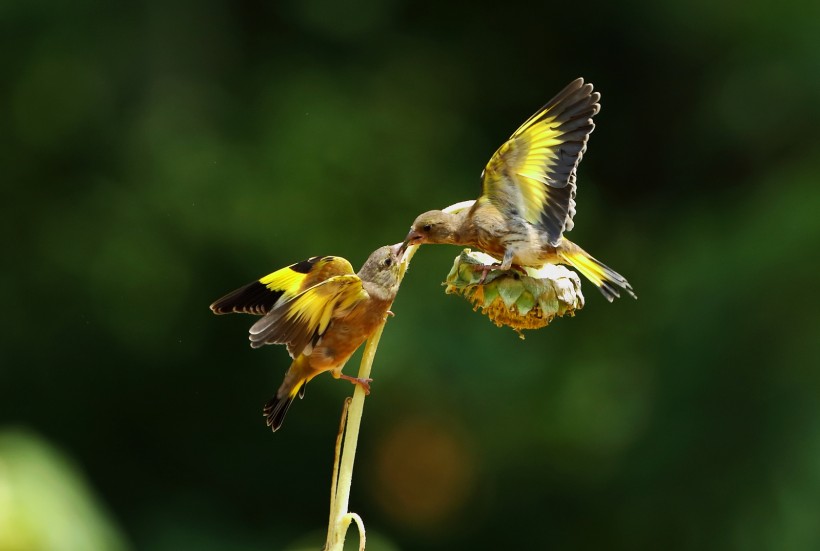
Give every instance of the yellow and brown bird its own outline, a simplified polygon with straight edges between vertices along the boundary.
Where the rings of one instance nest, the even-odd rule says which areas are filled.
[[[593,92],[593,86],[579,78],[571,83],[525,122],[494,154],[482,173],[482,194],[470,207],[451,214],[436,210],[423,213],[416,218],[405,240],[405,244],[441,243],[475,247],[501,260],[501,265],[491,268],[508,270],[514,265],[540,268],[545,264],[567,264],[575,268],[595,285],[610,302],[623,291],[637,298],[625,278],[590,255],[579,246],[563,237],[563,233],[572,229],[575,212],[576,170],[586,149],[588,137],[594,128],[592,118],[599,110],[600,93]],[[485,275],[490,266],[483,266]]]
[[[401,257],[405,248],[400,244],[380,248],[373,252],[357,274],[346,259],[332,256],[314,257],[279,270],[230,293],[212,304],[210,308],[215,314],[244,313],[263,315],[250,329],[251,346],[257,348],[267,344],[285,344],[293,360],[277,393],[263,408],[267,423],[274,432],[280,427],[289,407],[297,395],[303,397],[306,384],[318,374],[328,370],[336,378],[342,378],[362,386],[368,393],[370,380],[362,380],[344,374],[340,371],[353,353],[375,330],[385,318],[399,288]]]

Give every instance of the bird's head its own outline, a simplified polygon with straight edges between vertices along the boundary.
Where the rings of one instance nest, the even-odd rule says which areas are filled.
[[[375,284],[384,290],[395,295],[398,289],[399,281],[401,270],[401,262],[404,251],[401,243],[391,246],[385,246],[381,247],[372,253],[357,274],[363,281]]]
[[[456,222],[455,215],[438,210],[432,210],[424,213],[418,216],[413,223],[410,231],[404,241],[406,246],[413,245],[419,245],[427,243],[436,244],[451,243],[455,243]]]

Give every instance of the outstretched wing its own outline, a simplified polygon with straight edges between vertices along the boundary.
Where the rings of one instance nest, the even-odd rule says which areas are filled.
[[[309,354],[312,348],[327,330],[333,318],[340,317],[369,296],[362,286],[362,280],[354,274],[332,277],[311,287],[288,300],[279,302],[261,319],[250,328],[251,347],[257,348],[267,344],[286,344],[291,357],[296,357],[301,353]]]
[[[215,314],[238,313],[246,313],[260,315],[266,314],[279,302],[286,301],[323,280],[339,275],[354,274],[353,268],[345,258],[330,256],[315,256],[272,273],[234,291],[214,302],[210,307]]]
[[[575,213],[576,169],[585,151],[588,137],[594,128],[592,118],[599,110],[600,93],[592,92],[593,86],[579,78],[571,83],[524,123],[494,154],[483,172],[483,196],[508,216],[519,216],[544,230],[553,244],[557,244],[563,232],[573,228],[572,219]]]

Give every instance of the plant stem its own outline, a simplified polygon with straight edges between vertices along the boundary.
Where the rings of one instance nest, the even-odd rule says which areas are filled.
[[[341,453],[334,466],[334,471],[338,470],[338,476],[333,475],[336,480],[336,486],[331,501],[331,509],[327,541],[325,545],[325,551],[342,551],[347,529],[351,521],[356,520],[348,511],[349,497],[352,481],[352,474],[365,397],[365,393],[361,385],[356,385],[352,399],[347,409],[347,421],[344,428],[344,442]],[[358,377],[365,379],[369,378],[379,341],[384,328],[384,321],[367,341],[360,366]],[[364,549],[365,535],[363,524],[359,518],[357,522],[360,533],[360,549]]]
[[[348,511],[353,468],[365,398],[365,391],[357,384],[352,398],[346,399],[336,443],[334,467],[331,492],[329,526],[324,551],[343,551],[346,532],[351,522],[355,522],[359,530],[359,550],[364,551],[366,538],[363,522],[357,514]],[[386,320],[384,320],[367,340],[358,374],[359,379],[368,379]],[[414,245],[408,247],[401,268],[399,284],[403,278],[418,247]],[[466,201],[446,207],[443,212],[454,212],[471,207],[474,201]]]

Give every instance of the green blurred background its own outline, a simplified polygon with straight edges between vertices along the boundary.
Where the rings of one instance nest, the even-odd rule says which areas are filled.
[[[640,299],[608,303],[586,283],[587,308],[521,340],[509,329],[498,329],[440,286],[458,249],[428,246],[416,256],[383,337],[366,408],[350,504],[370,529],[369,549],[680,549],[807,550],[820,548],[820,325],[816,292],[820,243],[820,3],[807,0],[667,3],[650,1],[418,3],[400,0],[174,1],[68,3],[5,1],[0,9],[0,97],[4,314],[0,376],[0,549],[317,550],[326,526],[333,443],[342,402],[352,387],[325,375],[315,380],[276,435],[265,427],[260,408],[278,386],[289,359],[283,348],[250,349],[246,340],[249,316],[213,317],[207,306],[222,294],[284,265],[315,255],[342,255],[358,267],[375,247],[402,239],[416,213],[477,196],[480,172],[498,144],[571,79],[582,76],[601,90],[603,107],[579,173],[578,212],[571,238],[630,279]]]

